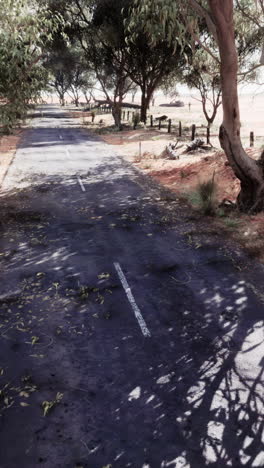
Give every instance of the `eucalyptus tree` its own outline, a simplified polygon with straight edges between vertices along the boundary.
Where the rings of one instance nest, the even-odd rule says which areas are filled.
[[[256,161],[249,157],[243,148],[240,135],[240,118],[237,82],[239,76],[245,76],[264,63],[264,54],[262,50],[260,63],[239,70],[238,51],[241,46],[241,35],[236,39],[238,29],[237,24],[236,13],[241,12],[240,24],[246,29],[251,25],[254,47],[256,47],[255,39],[258,35],[263,41],[264,21],[264,8],[262,0],[235,1],[230,0],[173,0],[135,0],[134,17],[138,19],[139,15],[145,23],[145,29],[155,43],[154,29],[165,36],[170,43],[174,40],[172,32],[175,27],[189,32],[194,45],[198,45],[206,51],[219,67],[220,71],[220,83],[222,91],[223,119],[219,135],[220,143],[225,152],[231,166],[242,186],[237,200],[239,208],[244,211],[256,212],[264,209],[264,188],[263,161]],[[210,39],[209,43],[200,32],[201,25],[205,25]],[[155,19],[158,9],[159,15],[159,23]]]
[[[56,40],[48,54],[47,58],[45,62],[45,66],[50,73],[49,85],[54,89],[58,96],[61,104],[63,107],[65,104],[65,98],[67,94],[71,97],[75,105],[78,107],[81,95],[87,93],[89,89],[93,88],[95,84],[92,72],[84,56],[82,49],[75,44],[69,44],[62,40]]]
[[[70,72],[70,86],[68,91],[68,95],[72,98],[74,103],[77,108],[80,103],[80,99],[83,94],[87,103],[91,100],[96,83],[93,75],[90,70],[86,68],[86,63],[78,62],[76,67]],[[91,96],[88,98],[88,94]]]
[[[47,83],[47,72],[43,66],[44,46],[51,38],[52,31],[56,29],[59,20],[58,16],[50,17],[47,7],[43,5],[39,6],[38,3],[30,0],[0,0],[0,8],[1,12],[0,23],[0,98],[1,102],[0,109],[0,121],[5,131],[9,131],[18,118],[23,117],[26,113],[28,104],[36,100]]]
[[[45,66],[49,73],[49,84],[51,88],[53,88],[57,95],[61,106],[65,106],[65,97],[70,87],[71,83],[70,79],[70,75],[72,68],[72,58],[67,48],[64,44],[61,44],[59,49],[53,49],[53,51],[49,53],[45,63]]]
[[[141,91],[141,120],[146,121],[147,110],[156,89],[162,86],[164,82],[168,81],[170,76],[178,73],[184,68],[187,58],[192,52],[188,42],[188,32],[178,28],[178,24],[171,24],[172,30],[168,30],[168,25],[166,20],[162,26],[160,19],[160,10],[162,10],[162,4],[157,4],[155,8],[151,8],[151,17],[142,13],[142,8],[135,8],[135,2],[132,0],[130,9],[125,20],[127,49],[127,66],[131,78],[139,87]],[[151,35],[146,25],[149,18],[151,22]],[[168,39],[168,35],[172,38],[173,36],[173,41]]]
[[[121,5],[125,9],[130,0],[123,0],[119,3],[112,0],[69,0],[65,9],[66,13],[71,24],[71,29],[70,36],[78,39],[84,55],[87,64],[93,71],[100,89],[104,94],[107,101],[111,107],[114,120],[117,127],[121,129],[121,114],[122,104],[125,96],[134,86],[125,67],[125,50],[127,46],[125,41],[124,30],[124,18],[125,12],[121,9]]]
[[[172,47],[166,40],[162,39],[156,44],[155,51],[151,46],[151,42],[140,21],[130,21],[133,0],[84,0],[66,0],[64,8],[64,14],[69,15],[68,20],[74,33],[79,39],[87,60],[93,68],[98,82],[107,100],[111,106],[116,125],[120,127],[121,109],[123,100],[126,94],[137,86],[141,91],[141,120],[145,121],[148,107],[154,92],[161,84],[163,79],[176,67],[182,66],[185,62],[185,58],[179,47]],[[62,9],[60,1],[57,8]],[[52,0],[53,6],[57,3]]]
[[[128,43],[126,58],[127,56],[126,65],[130,77],[141,90],[141,121],[146,121],[148,108],[155,92],[171,74],[185,66],[186,61],[186,57],[182,52],[181,48],[178,44],[175,48],[162,38],[155,43],[155,47],[152,47],[151,40],[138,18],[136,22],[131,22],[128,16],[127,45]]]
[[[204,116],[207,122],[207,127],[210,129],[216,117],[218,110],[222,103],[222,93],[220,77],[220,70],[213,60],[202,48],[196,51],[190,64],[186,66],[181,77],[181,82],[186,83],[189,88],[198,90],[199,96],[194,98],[201,102]]]

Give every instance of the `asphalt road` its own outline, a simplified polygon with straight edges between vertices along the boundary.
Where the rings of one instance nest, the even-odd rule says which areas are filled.
[[[26,132],[6,177],[1,195],[0,268],[0,468],[151,468],[264,467],[263,434],[263,300],[263,267],[251,262],[238,247],[228,242],[212,227],[210,236],[205,226],[211,220],[200,222],[181,201],[138,173],[113,152],[112,148],[79,127],[63,111],[47,105],[32,119],[32,128]]]

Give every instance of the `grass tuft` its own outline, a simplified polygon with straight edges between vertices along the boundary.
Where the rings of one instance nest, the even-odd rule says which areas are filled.
[[[217,185],[215,181],[215,174],[214,172],[212,179],[199,183],[195,191],[190,193],[188,197],[192,205],[196,206],[204,215],[211,216],[215,216],[217,207],[216,203],[216,199]]]

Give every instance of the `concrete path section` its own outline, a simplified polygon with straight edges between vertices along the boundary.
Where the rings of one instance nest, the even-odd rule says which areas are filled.
[[[74,124],[64,111],[51,105],[39,109],[32,121],[32,127],[26,132],[3,184],[1,195],[0,249],[0,468],[149,468],[264,467],[263,434],[264,298],[263,289],[264,267],[252,263],[238,247],[226,241],[212,228],[211,236],[183,202],[138,173],[113,152],[110,147]]]

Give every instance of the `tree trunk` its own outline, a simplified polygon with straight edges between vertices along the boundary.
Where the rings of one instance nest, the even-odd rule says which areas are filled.
[[[122,130],[121,115],[121,107],[119,102],[115,102],[113,103],[112,104],[112,113],[116,127],[121,131]]]
[[[239,208],[245,212],[256,212],[264,209],[264,188],[263,171],[260,165],[248,156],[242,146],[240,135],[240,118],[237,85],[238,62],[235,41],[233,14],[233,0],[208,0],[212,17],[216,27],[218,43],[221,61],[221,79],[223,114],[223,122],[221,126],[219,135],[220,143],[235,174],[241,183],[241,190],[237,200]]]
[[[146,94],[146,90],[144,88],[142,89],[141,104],[140,121],[145,123],[147,119],[147,112],[148,106]]]
[[[142,89],[141,106],[141,113],[140,120],[145,123],[146,123],[147,119],[147,112],[149,108],[150,104],[153,94],[154,91],[153,88],[143,87]]]
[[[217,114],[217,111],[220,104],[218,103],[212,103],[213,109],[213,110],[210,117],[209,112],[208,110],[207,112],[206,103],[206,99],[203,95],[202,98],[202,107],[204,115],[207,121],[208,127],[210,128],[213,124],[214,121]]]
[[[61,106],[65,106],[65,93],[62,87],[55,84],[55,90],[57,94],[58,98],[59,96],[59,101]]]
[[[72,91],[74,105],[77,107],[79,107],[79,96],[78,92],[74,89]]]
[[[91,95],[91,91],[89,94],[89,99],[88,97],[88,93],[85,91],[83,91],[86,102],[88,105],[90,104],[92,96]]]

